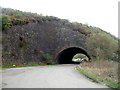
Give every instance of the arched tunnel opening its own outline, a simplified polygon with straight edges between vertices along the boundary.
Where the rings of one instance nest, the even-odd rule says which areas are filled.
[[[66,49],[65,49],[58,54],[56,60],[57,58],[57,63],[62,64],[78,64],[81,62],[76,62],[72,61],[73,58],[76,54],[81,53],[87,56],[90,61],[90,57],[85,50],[82,49],[77,47],[71,47]]]

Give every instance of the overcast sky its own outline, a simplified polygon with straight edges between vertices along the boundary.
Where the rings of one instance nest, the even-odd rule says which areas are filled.
[[[51,16],[55,16],[63,19],[67,19],[73,22],[77,22],[76,21],[80,23],[87,24],[89,25],[98,27],[104,30],[105,31],[109,32],[117,37],[118,37],[118,1],[120,1],[120,0],[0,0],[0,6],[2,7],[16,9],[24,11],[28,11],[33,12],[40,14]]]

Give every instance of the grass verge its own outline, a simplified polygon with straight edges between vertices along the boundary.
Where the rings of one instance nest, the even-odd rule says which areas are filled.
[[[113,88],[120,88],[120,85],[111,80],[108,80],[104,78],[94,75],[90,73],[88,73],[86,69],[83,69],[78,66],[76,68],[79,72],[83,74],[89,78],[96,81],[100,81],[104,83],[110,87]]]
[[[16,66],[12,65],[7,65],[9,66],[5,65],[2,65],[1,68],[12,68],[23,67],[36,66],[44,66],[53,65],[57,65],[55,64],[28,64],[24,65],[14,65]]]

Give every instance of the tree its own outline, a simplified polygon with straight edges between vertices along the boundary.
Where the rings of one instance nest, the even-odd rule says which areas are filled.
[[[118,46],[117,41],[118,40],[115,40],[110,36],[104,33],[93,33],[95,34],[91,34],[88,38],[87,36],[86,43],[86,44],[88,52],[92,58],[94,58],[98,60],[108,59],[112,59],[113,56],[117,50],[117,44]]]

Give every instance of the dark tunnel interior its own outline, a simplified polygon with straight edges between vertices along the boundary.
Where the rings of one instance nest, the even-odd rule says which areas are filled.
[[[72,59],[74,56],[75,55],[79,53],[85,54],[89,59],[90,59],[90,58],[86,51],[80,48],[72,47],[70,48],[65,49],[58,54],[57,58],[57,62],[60,64],[79,64],[79,62],[73,62]]]

